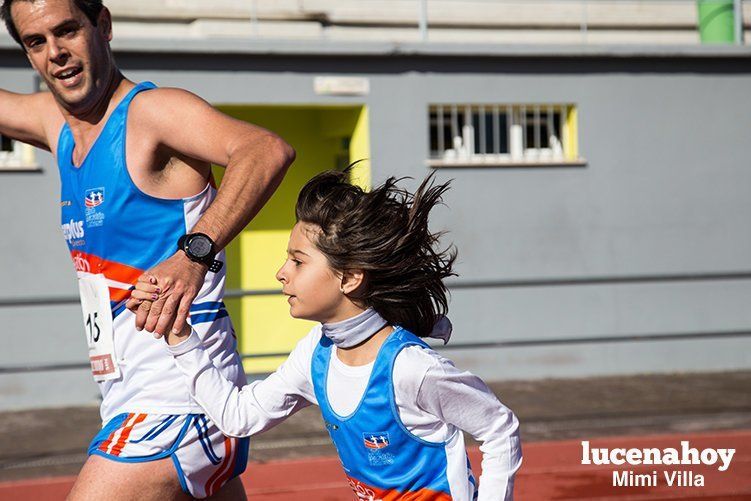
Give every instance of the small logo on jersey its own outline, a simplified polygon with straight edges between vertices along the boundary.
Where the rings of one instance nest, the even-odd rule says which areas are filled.
[[[335,424],[324,421],[325,423],[325,427],[330,431],[335,431],[339,429],[340,428],[336,425]]]
[[[380,497],[377,498],[375,491],[371,488],[361,483],[357,480],[351,477],[348,477],[350,487],[356,495],[358,500],[371,501],[381,501]]]
[[[377,432],[375,433],[363,433],[363,438],[365,447],[372,449],[382,449],[389,446],[389,436],[387,432]]]
[[[96,207],[100,205],[104,202],[104,195],[105,191],[103,187],[86,190],[85,195],[85,207],[90,208]]]
[[[89,228],[94,228],[103,226],[106,214],[97,208],[104,203],[105,197],[105,190],[103,186],[98,188],[90,189],[86,190],[84,199],[85,203],[85,208],[86,226]]]
[[[63,200],[65,201],[61,201],[60,204],[61,207],[67,207],[72,205],[72,202],[69,200]]]

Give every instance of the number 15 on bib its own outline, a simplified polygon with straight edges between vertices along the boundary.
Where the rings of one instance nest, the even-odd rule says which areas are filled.
[[[80,277],[78,281],[82,307],[84,327],[88,345],[91,368],[95,381],[100,382],[120,378],[120,370],[115,353],[114,345],[113,321],[110,303],[109,290],[104,276],[100,274]]]

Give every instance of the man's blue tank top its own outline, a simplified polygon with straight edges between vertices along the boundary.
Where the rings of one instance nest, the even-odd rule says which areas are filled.
[[[373,366],[369,381],[359,405],[350,416],[340,416],[331,409],[326,391],[333,342],[323,335],[313,354],[311,374],[315,393],[326,427],[337,450],[345,472],[355,493],[363,499],[452,500],[448,477],[448,464],[445,443],[428,442],[409,432],[400,419],[395,401],[392,375],[395,358],[404,348],[415,345],[429,347],[420,338],[408,331],[397,327],[382,345]]]
[[[174,254],[178,237],[186,233],[185,201],[158,199],[140,192],[131,181],[125,162],[125,130],[129,104],[138,93],[156,87],[153,83],[145,82],[137,85],[122,99],[110,116],[80,167],[73,166],[72,156],[75,145],[72,133],[67,123],[61,130],[57,151],[61,182],[62,229],[77,271],[88,273],[103,273],[107,279],[114,282],[110,288],[111,303],[115,306],[128,296],[127,287],[117,287],[115,283],[130,285],[146,270]],[[115,316],[123,311],[121,306],[114,312]]]
[[[80,166],[76,167],[71,160],[76,143],[67,123],[60,132],[56,155],[61,181],[62,230],[79,278],[89,275],[104,275],[109,292],[116,356],[123,372],[120,379],[100,382],[99,387],[103,394],[102,417],[105,421],[121,412],[162,413],[182,414],[202,411],[193,401],[169,353],[149,335],[135,330],[134,315],[123,306],[138,276],[176,253],[178,239],[192,228],[214,200],[217,191],[211,182],[196,196],[178,199],[160,199],[144,193],[132,181],[126,164],[126,137],[129,106],[138,93],[156,88],[152,82],[142,82],[131,89],[110,114],[98,137]],[[226,272],[224,266],[219,273],[208,273],[191,309],[190,322],[208,347],[213,362],[230,380],[245,383],[230,319],[222,299]],[[216,258],[224,261],[224,251]]]

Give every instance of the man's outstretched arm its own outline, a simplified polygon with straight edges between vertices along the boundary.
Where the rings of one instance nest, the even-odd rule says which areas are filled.
[[[184,156],[227,167],[217,197],[191,231],[205,233],[215,242],[217,251],[223,249],[256,215],[278,187],[295,156],[294,150],[278,136],[262,128],[232,118],[219,112],[197,96],[178,89],[160,89],[142,94],[155,102],[150,108],[145,100],[141,109],[151,110],[143,114],[139,125],[154,131],[161,146]],[[206,265],[190,261],[182,251],[178,252],[146,273],[156,278],[161,287],[161,297],[151,304],[143,303],[140,308],[134,300],[128,303],[128,308],[137,309],[136,326],[159,335],[165,334],[169,328],[179,333],[185,324],[192,303],[199,291],[207,271]]]

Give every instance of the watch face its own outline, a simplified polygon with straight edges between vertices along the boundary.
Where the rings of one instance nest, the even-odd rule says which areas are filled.
[[[211,250],[211,241],[203,236],[198,235],[191,238],[188,243],[188,250],[191,254],[197,258],[203,258],[210,254]]]

